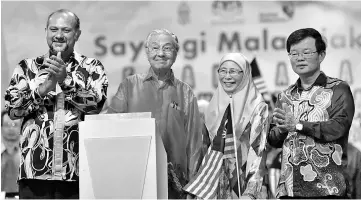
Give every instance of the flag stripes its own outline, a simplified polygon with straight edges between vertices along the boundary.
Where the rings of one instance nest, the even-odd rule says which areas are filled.
[[[253,77],[253,80],[256,87],[259,91],[259,92],[263,94],[263,93],[267,93],[268,92],[266,84],[262,77]]]
[[[253,81],[256,87],[266,101],[269,101],[270,105],[270,106],[274,107],[270,92],[268,91],[267,86],[263,78],[257,62],[255,57],[250,64],[251,65],[252,75]]]
[[[233,134],[227,134],[225,140],[224,154],[223,158],[233,158],[235,157],[235,153],[234,142]]]
[[[197,196],[204,199],[212,199],[216,197],[219,180],[220,172],[223,160],[223,153],[216,151],[212,150],[210,146],[201,166],[198,172],[194,179],[187,184],[183,189],[188,192]]]

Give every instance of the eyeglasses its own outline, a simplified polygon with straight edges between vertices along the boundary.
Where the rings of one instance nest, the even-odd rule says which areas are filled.
[[[232,77],[235,77],[241,74],[242,72],[243,74],[243,71],[231,69],[228,71],[225,69],[218,69],[218,74],[222,77],[226,76],[228,72]]]
[[[173,47],[169,46],[164,46],[161,48],[158,46],[149,46],[151,47],[147,47],[150,51],[150,52],[154,53],[158,53],[160,49],[161,51],[167,54],[168,54],[172,53],[175,49]]]
[[[301,53],[293,52],[288,54],[291,59],[297,59],[301,54],[303,58],[308,59],[312,57],[313,55],[314,54],[318,52],[316,51],[312,52],[305,52]]]

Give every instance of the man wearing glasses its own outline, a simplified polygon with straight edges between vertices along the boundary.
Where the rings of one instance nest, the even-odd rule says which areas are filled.
[[[283,147],[281,174],[277,190],[277,198],[321,198],[325,199],[334,198],[347,198],[348,186],[344,173],[347,163],[347,147],[349,131],[354,114],[355,108],[353,97],[348,84],[340,79],[328,77],[319,68],[326,55],[326,44],[318,31],[312,28],[295,30],[287,39],[287,49],[293,71],[300,76],[295,83],[279,94],[273,116],[273,121],[268,139],[270,144],[275,147]]]
[[[148,72],[144,74],[135,74],[124,79],[120,84],[117,92],[109,105],[107,113],[151,112],[156,121],[156,131],[161,137],[167,153],[168,167],[168,195],[169,199],[173,199],[186,198],[186,194],[182,189],[195,174],[201,159],[202,137],[200,117],[196,98],[190,86],[189,86],[175,77],[171,68],[176,59],[179,48],[178,39],[174,34],[165,29],[158,29],[150,32],[146,39],[145,45],[147,57],[150,64]]]

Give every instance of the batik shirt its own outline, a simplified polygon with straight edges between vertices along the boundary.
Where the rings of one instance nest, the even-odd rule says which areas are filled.
[[[19,179],[32,179],[53,180],[54,178],[52,169],[53,155],[54,118],[56,97],[55,91],[51,91],[42,98],[39,93],[39,85],[43,83],[48,75],[41,69],[44,58],[50,56],[47,54],[33,59],[24,59],[17,65],[11,79],[10,85],[5,94],[5,106],[8,111],[10,118],[14,119],[23,118],[23,122],[21,128],[21,159],[19,175]],[[108,81],[103,66],[100,61],[74,52],[69,60],[67,67],[67,76],[63,83],[59,84],[64,93],[65,97],[64,110],[65,108],[65,125],[63,139],[63,166],[61,179],[67,181],[79,181],[79,158],[78,135],[78,123],[83,119],[85,114],[94,114],[99,113],[106,99]]]
[[[196,172],[201,154],[202,144],[202,133],[197,100],[190,86],[174,77],[172,70],[167,73],[163,84],[159,84],[157,76],[151,67],[147,73],[141,74],[136,74],[128,77],[121,83],[115,96],[114,96],[108,109],[108,113],[150,112],[156,123],[156,132],[161,136],[167,154],[168,166],[168,197],[171,199],[186,198],[186,193],[181,189]]]
[[[270,144],[276,147],[283,147],[281,170],[281,174],[277,191],[277,197],[285,196],[304,197],[319,197],[331,195],[340,196],[345,196],[347,191],[346,185],[347,185],[344,173],[347,163],[347,147],[349,131],[354,113],[354,104],[353,97],[348,84],[341,80],[335,78],[327,77],[322,71],[313,85],[306,89],[302,89],[301,84],[299,80],[284,91],[278,96],[277,107],[282,108],[282,103],[287,103],[288,107],[291,109],[296,120],[303,124],[303,129],[298,132],[291,132],[282,135],[276,126],[271,129],[269,137]]]

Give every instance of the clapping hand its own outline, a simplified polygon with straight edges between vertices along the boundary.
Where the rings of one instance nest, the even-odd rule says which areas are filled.
[[[49,58],[45,58],[44,61],[43,65],[46,66],[45,71],[49,73],[48,79],[42,84],[39,87],[39,93],[41,96],[45,96],[48,92],[54,90],[56,86],[56,83],[62,83],[66,77],[67,76],[66,69],[66,65],[62,59],[61,56],[61,52],[58,52],[56,57],[54,55]]]
[[[273,119],[277,126],[281,131],[283,133],[289,132],[293,132],[295,131],[295,127],[297,123],[297,121],[293,115],[292,111],[291,110],[287,105],[286,103],[283,103],[282,106],[283,109],[277,108],[276,107],[273,113]]]
[[[48,72],[49,72],[50,76],[49,78],[51,79],[52,77],[53,81],[55,81],[59,83],[63,82],[67,75],[66,70],[66,65],[62,59],[61,56],[61,52],[58,52],[56,57],[54,55],[49,58],[45,58],[43,65],[47,66],[48,67],[44,70]]]

